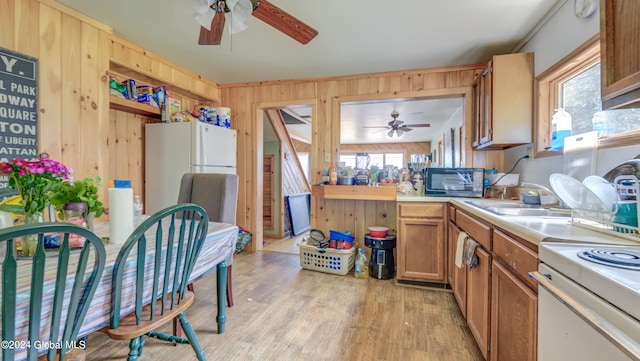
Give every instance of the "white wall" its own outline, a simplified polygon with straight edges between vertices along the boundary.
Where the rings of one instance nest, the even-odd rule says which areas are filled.
[[[573,15],[573,1],[566,1],[558,10],[518,52],[534,52],[534,72],[537,76],[599,32],[599,12],[586,19],[579,19]],[[514,172],[520,174],[520,180],[549,186],[548,176],[554,173],[563,171],[563,160],[562,155],[531,160],[527,159],[521,160]],[[640,154],[640,141],[638,145],[597,151],[596,174],[602,175],[621,162],[635,157]],[[527,145],[505,150],[505,171],[510,170],[518,159],[526,154]]]

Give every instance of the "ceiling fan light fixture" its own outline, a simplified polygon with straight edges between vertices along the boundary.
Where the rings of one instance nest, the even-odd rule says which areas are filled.
[[[211,30],[211,25],[215,12],[212,6],[217,3],[215,0],[199,0],[191,5],[194,10],[193,16],[197,23],[208,30]]]
[[[226,0],[227,7],[230,9],[231,18],[229,30],[231,34],[235,34],[244,30],[248,28],[246,22],[251,16],[253,9],[253,5],[250,0]]]

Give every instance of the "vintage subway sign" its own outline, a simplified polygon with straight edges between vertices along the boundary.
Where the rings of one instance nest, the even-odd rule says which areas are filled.
[[[37,130],[37,96],[38,66],[37,59],[2,48],[0,48],[0,161],[7,161],[17,157],[28,159],[38,157]],[[7,188],[7,177],[3,175],[0,179],[0,188]]]

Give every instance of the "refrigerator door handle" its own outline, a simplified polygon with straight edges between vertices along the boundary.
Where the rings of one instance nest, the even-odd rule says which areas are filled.
[[[210,164],[207,160],[206,153],[204,150],[204,146],[205,142],[204,133],[206,129],[204,126],[200,125],[199,137],[200,137],[199,141],[200,145],[198,148],[198,150],[200,154],[199,156],[200,160],[199,164]]]

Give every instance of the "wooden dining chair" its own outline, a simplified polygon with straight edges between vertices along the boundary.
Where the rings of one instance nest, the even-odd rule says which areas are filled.
[[[137,227],[123,245],[116,259],[113,271],[110,328],[102,330],[113,339],[130,341],[128,361],[136,361],[142,353],[145,335],[167,341],[190,344],[195,352],[198,360],[206,360],[193,329],[184,313],[194,301],[194,293],[187,289],[188,281],[208,232],[208,219],[206,211],[202,207],[192,204],[178,204],[166,208],[154,214]],[[176,316],[179,320],[187,339],[155,331]],[[128,315],[120,315],[122,302],[135,302],[135,311]],[[135,277],[134,289],[123,290],[123,277],[126,273]],[[146,230],[155,231],[155,239],[147,240]],[[148,253],[153,253],[153,260],[144,260]],[[130,255],[135,248],[135,255]]]
[[[25,358],[32,360],[85,360],[84,343],[76,340],[105,267],[106,253],[102,240],[88,229],[75,225],[61,222],[30,224],[0,229],[0,246],[5,249],[2,265],[2,340],[12,342],[14,347],[2,347],[2,360],[7,361]],[[34,256],[27,258],[17,258],[14,252],[16,241],[24,236],[37,236],[38,242]],[[44,238],[58,235],[61,246],[54,255],[45,253]],[[82,237],[86,240],[80,251],[70,249],[69,240]],[[43,345],[53,346],[47,350]]]

